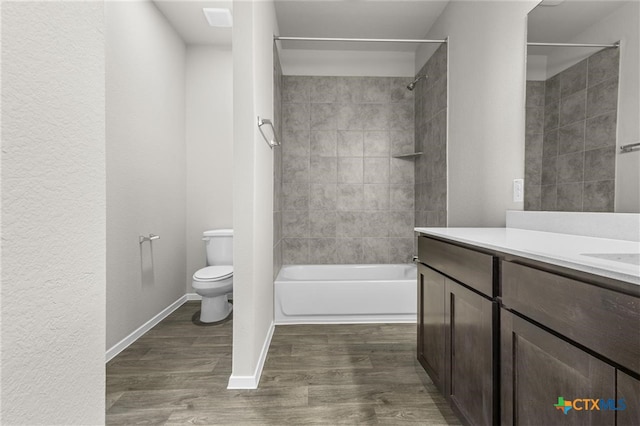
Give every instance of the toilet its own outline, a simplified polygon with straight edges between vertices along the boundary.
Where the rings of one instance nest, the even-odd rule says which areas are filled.
[[[205,242],[206,256],[208,266],[197,271],[193,276],[192,286],[196,293],[202,297],[200,316],[200,322],[209,323],[220,321],[226,318],[232,312],[232,306],[229,302],[227,295],[232,292],[233,286],[233,229],[218,229],[205,231],[202,238]]]

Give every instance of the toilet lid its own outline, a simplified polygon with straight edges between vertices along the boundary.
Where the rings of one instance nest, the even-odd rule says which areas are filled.
[[[226,278],[233,274],[233,265],[219,265],[217,266],[210,266],[199,270],[194,274],[194,278],[200,280],[217,280]]]

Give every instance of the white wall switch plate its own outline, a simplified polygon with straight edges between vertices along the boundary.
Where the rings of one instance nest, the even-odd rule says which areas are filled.
[[[524,200],[524,179],[514,179],[513,182],[513,201],[516,202],[523,202]]]

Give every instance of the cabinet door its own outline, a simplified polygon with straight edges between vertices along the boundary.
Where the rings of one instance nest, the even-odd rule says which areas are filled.
[[[591,402],[575,400],[588,399],[615,398],[615,368],[590,355],[586,352],[504,309],[501,310],[501,423],[507,425],[588,425],[613,425],[615,421],[615,411],[607,410],[591,410]],[[560,397],[577,405],[565,412],[557,406]]]
[[[444,324],[445,280],[444,276],[419,263],[418,271],[418,359],[438,389],[444,390],[445,347]]]
[[[617,412],[617,426],[635,426],[640,425],[640,381],[618,370],[617,373],[617,399],[624,399],[625,401],[626,408]]]
[[[494,337],[492,329],[495,306],[492,301],[446,278],[446,301],[445,305],[446,331],[446,369],[448,376],[445,382],[447,397],[453,407],[466,421],[465,423],[476,425],[489,425],[497,423],[497,414],[494,381],[496,372],[494,352]]]

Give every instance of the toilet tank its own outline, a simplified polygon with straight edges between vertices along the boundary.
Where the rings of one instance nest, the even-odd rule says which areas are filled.
[[[217,230],[211,230],[203,232],[203,240],[205,241],[205,245],[207,258],[207,265],[233,265],[233,229],[219,229]]]

